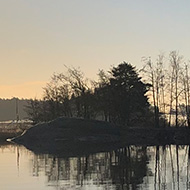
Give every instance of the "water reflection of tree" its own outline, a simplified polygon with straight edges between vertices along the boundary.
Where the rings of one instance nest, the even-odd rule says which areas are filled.
[[[190,170],[189,166],[190,160],[190,152],[189,146],[175,145],[171,145],[167,146],[158,146],[154,148],[155,152],[155,157],[154,164],[155,162],[154,179],[154,190],[160,190],[170,189],[177,190],[186,189],[190,189],[189,183],[189,174]]]
[[[82,157],[74,158],[69,158],[65,159],[52,156],[48,155],[35,155],[33,162],[33,174],[37,176],[40,175],[40,172],[44,172],[48,179],[48,182],[50,185],[63,187],[75,185],[76,186],[81,186],[91,184],[99,186],[101,185],[106,187],[112,184],[118,188],[116,189],[136,189],[139,184],[143,183],[143,179],[147,173],[147,160],[148,160],[146,151],[147,151],[145,147],[141,147],[129,146],[131,147],[122,148],[118,150],[106,153],[101,153]]]
[[[114,184],[121,186],[123,190],[125,186],[128,189],[136,189],[139,184],[143,183],[143,179],[145,175],[146,177],[147,171],[147,166],[146,164],[148,159],[147,156],[146,152],[146,148],[142,147],[127,147],[123,149],[121,149],[116,151],[114,156],[116,161],[115,163],[113,162],[111,166],[111,176]]]
[[[155,160],[155,164],[154,179],[154,188],[155,190],[157,189],[161,189],[165,190],[166,188],[166,181],[167,183],[166,178],[166,146],[160,146],[162,147],[156,146]],[[171,161],[172,165],[173,167],[173,164]]]

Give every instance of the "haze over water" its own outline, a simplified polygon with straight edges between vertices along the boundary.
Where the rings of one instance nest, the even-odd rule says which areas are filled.
[[[115,151],[99,153],[81,157],[75,157],[59,158],[53,155],[43,154],[37,155],[21,146],[7,144],[0,147],[0,185],[2,189],[7,190],[31,190],[35,189],[44,190],[56,190],[95,189],[102,190],[111,189],[115,190],[126,189],[135,189],[152,190],[161,189],[180,190],[189,189],[189,146],[180,146],[150,147],[143,147],[131,146],[121,149]]]

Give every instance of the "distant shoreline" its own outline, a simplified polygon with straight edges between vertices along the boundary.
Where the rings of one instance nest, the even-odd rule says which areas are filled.
[[[5,139],[16,137],[14,136],[18,136],[22,134],[24,130],[28,130],[32,125],[32,123],[30,122],[22,122],[24,121],[17,122],[13,122],[7,121],[5,122],[0,122],[0,142],[4,142],[7,140]]]

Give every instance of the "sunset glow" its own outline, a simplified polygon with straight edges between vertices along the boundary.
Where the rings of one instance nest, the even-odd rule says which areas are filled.
[[[1,68],[0,81],[0,98],[9,98],[15,96],[22,98],[32,98],[41,96],[46,82],[48,82],[51,76],[55,72],[64,72],[64,65],[78,67],[90,78],[95,78],[99,68],[108,70],[111,65],[116,65],[124,61],[129,62],[139,68],[143,67],[141,60],[143,56],[150,56],[154,58],[161,52],[166,52],[166,54],[173,50],[177,50],[188,60],[190,56],[188,55],[190,40],[189,36],[190,26],[189,20],[190,16],[189,8],[190,2],[173,0],[163,1],[151,1],[141,0],[133,1],[125,0],[117,1],[113,0],[107,1],[98,0],[94,1],[83,0],[77,1],[56,0],[58,1],[46,0],[5,0],[7,1],[0,0],[0,16],[1,30],[0,35],[0,64]]]

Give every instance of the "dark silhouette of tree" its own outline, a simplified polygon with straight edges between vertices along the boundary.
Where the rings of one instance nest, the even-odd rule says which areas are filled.
[[[140,121],[139,120],[143,119],[148,111],[149,105],[146,93],[149,89],[149,85],[142,82],[141,79],[133,66],[125,62],[124,62],[115,67],[113,67],[109,73],[109,76],[106,76],[102,70],[99,74],[101,80],[100,81],[98,88],[95,89],[95,94],[97,98],[100,112],[100,109],[103,113],[106,121],[109,121],[114,123],[128,125],[133,125]]]
[[[46,87],[44,87],[44,93],[42,102],[36,100],[32,101],[32,99],[27,107],[30,118],[36,122],[52,120],[61,116],[71,117],[75,116],[76,117],[88,118],[89,119],[95,116],[94,108],[95,102],[93,92],[93,90],[88,87],[87,80],[84,75],[79,69],[73,68],[66,68],[68,69],[66,74],[61,73],[57,74],[53,74],[49,83],[46,84]],[[40,108],[36,111],[37,106]]]
[[[79,70],[74,68],[69,68],[66,74],[61,73],[53,75],[50,82],[49,81],[44,89],[44,95],[42,103],[37,101],[32,102],[28,108],[32,110],[28,111],[33,113],[33,120],[38,121],[45,121],[54,119],[61,116],[74,117],[72,116],[90,119],[95,119],[102,114],[105,120],[111,122],[130,126],[138,124],[142,120],[145,124],[149,111],[149,103],[146,94],[149,89],[150,85],[143,83],[134,67],[130,64],[124,62],[113,68],[106,74],[102,69],[99,73],[99,82],[96,83],[95,88],[89,85],[89,81],[85,78],[83,73]],[[35,104],[39,106],[38,112],[35,111]],[[39,112],[36,116],[35,114]]]
[[[156,128],[160,127],[160,120],[162,115],[163,119],[165,121],[166,104],[165,101],[165,91],[166,85],[165,78],[164,63],[163,61],[164,57],[161,53],[161,55],[159,55],[157,59],[156,64],[153,63],[150,57],[144,59],[145,64],[143,68],[141,71],[146,74],[146,78],[147,78],[151,85],[150,96],[150,98],[152,101],[153,106],[154,110],[154,125]],[[165,122],[162,123],[165,127]]]
[[[25,108],[26,111],[28,115],[28,118],[34,122],[34,123],[38,123],[42,121],[49,121],[45,119],[46,115],[48,118],[48,114],[46,113],[46,109],[44,109],[45,105],[46,104],[42,101],[35,99],[31,99],[28,103],[28,104]]]
[[[146,95],[146,93],[149,89],[149,85],[144,83],[141,81],[141,77],[139,77],[133,66],[125,62],[124,62],[115,67],[113,67],[111,71],[110,86],[111,91],[110,95],[112,106],[112,110],[113,118],[119,123],[129,125],[135,124],[133,123],[140,120],[139,119],[143,117],[147,111],[149,107],[148,99]]]
[[[179,86],[180,70],[181,70],[180,65],[180,64],[182,60],[182,56],[179,56],[177,52],[176,51],[172,51],[170,54],[170,60],[171,66],[174,72],[173,74],[175,75],[173,75],[174,81],[174,93],[175,109],[175,124],[177,128],[179,125],[179,112],[178,114],[179,110],[178,110],[179,108],[179,96],[181,92],[179,92],[180,87]]]
[[[78,117],[89,118],[91,118],[91,115],[93,115],[92,110],[92,104],[93,100],[92,95],[92,89],[89,87],[88,82],[84,75],[79,69],[73,68],[68,68],[67,66],[67,74],[65,74],[61,73],[57,75],[57,78],[61,81],[68,84],[70,91],[72,101],[74,104],[75,108],[74,112],[76,113],[74,115]]]
[[[145,65],[141,71],[144,71],[145,76],[144,79],[150,81],[151,85],[151,89],[149,93],[149,100],[152,104],[154,108],[154,123],[155,127],[171,126],[175,126],[177,127],[181,126],[190,125],[189,112],[189,82],[189,75],[188,66],[184,61],[182,56],[176,51],[171,51],[167,58],[161,54],[158,57],[155,65],[150,58],[143,58]],[[169,68],[167,70],[164,66],[164,60],[167,60]]]
[[[188,71],[189,69],[187,64],[185,62],[184,67],[181,73],[181,77],[183,88],[183,94],[184,104],[180,104],[179,106],[180,110],[180,114],[183,116],[184,116],[185,119],[183,123],[185,123],[186,122],[188,127],[190,128],[190,96],[189,79],[189,71]]]
[[[46,101],[47,106],[46,108],[49,113],[49,118],[54,119],[61,116],[68,116],[68,117],[72,116],[72,114],[70,106],[68,103],[68,101],[70,98],[70,96],[68,84],[64,83],[54,74],[52,77],[50,82],[48,83],[44,89],[44,95],[43,99],[45,103]]]
[[[96,88],[95,89],[94,94],[96,102],[99,102],[97,103],[95,108],[97,112],[103,115],[103,119],[106,121],[110,121],[110,111],[111,109],[110,104],[111,106],[110,97],[110,81],[108,74],[104,72],[106,71],[100,70],[98,74],[99,80]]]

